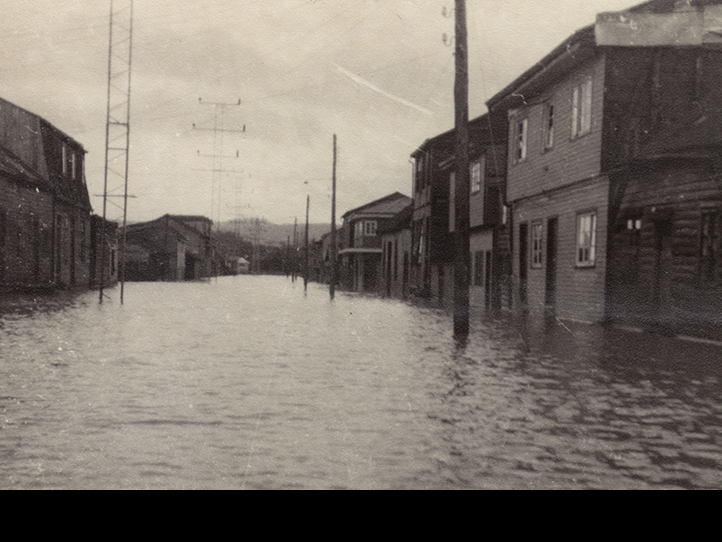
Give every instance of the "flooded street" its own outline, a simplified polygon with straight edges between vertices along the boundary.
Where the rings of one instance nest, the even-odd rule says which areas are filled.
[[[396,301],[341,294],[330,304],[326,288],[311,283],[308,293],[284,278],[240,276],[206,283],[140,283],[127,285],[124,307],[115,299],[99,306],[95,292],[72,297],[12,299],[0,301],[0,489],[713,489],[722,488],[722,348],[644,334],[582,326],[554,325],[544,333],[477,316],[469,344],[464,349],[453,343],[449,314]]]

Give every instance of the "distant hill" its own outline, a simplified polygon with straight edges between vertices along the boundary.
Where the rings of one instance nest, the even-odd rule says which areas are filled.
[[[263,244],[270,245],[285,245],[290,238],[293,242],[294,224],[280,224],[264,223],[262,227],[262,232],[261,239]],[[330,232],[330,224],[309,224],[309,238],[311,241],[316,240],[320,240],[323,235]],[[241,236],[247,239],[251,239],[251,225],[243,222],[240,226]],[[236,231],[237,225],[231,222],[227,222],[219,224],[219,229],[223,231]],[[297,229],[299,238],[299,242],[303,242],[305,231],[305,223],[299,223]]]

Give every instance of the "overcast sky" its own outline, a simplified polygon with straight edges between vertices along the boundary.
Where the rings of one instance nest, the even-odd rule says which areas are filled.
[[[261,217],[281,224],[304,218],[306,193],[311,195],[312,222],[329,221],[333,133],[339,137],[339,214],[397,190],[411,196],[410,153],[426,139],[453,127],[454,50],[444,45],[442,36],[454,34],[453,19],[442,17],[442,9],[454,7],[451,0],[136,0],[130,162],[131,221],[150,220],[167,213],[215,215],[214,219]],[[88,152],[86,171],[91,195],[102,194],[105,139],[109,0],[17,0],[5,3],[0,24],[0,96],[43,117],[84,145]],[[581,27],[592,24],[598,12],[623,10],[641,2],[626,0],[468,0],[472,118],[485,112],[485,101]],[[223,175],[223,200],[220,212],[212,212],[211,174],[212,161],[197,154],[213,154],[213,134],[192,127],[213,127],[215,108],[199,105],[199,97],[210,102],[242,102],[242,106],[227,108],[226,128],[248,128],[245,134],[227,134],[224,139],[225,154],[240,156],[223,162],[224,168],[242,172]],[[101,198],[92,198],[96,212],[102,209]]]

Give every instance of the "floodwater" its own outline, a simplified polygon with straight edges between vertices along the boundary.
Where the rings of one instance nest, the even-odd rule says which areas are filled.
[[[96,295],[0,299],[0,489],[717,489],[722,488],[722,348],[656,336],[559,323],[538,330],[476,315],[470,342],[463,347],[452,340],[450,315],[396,301],[340,293],[332,304],[323,286],[294,284],[284,278],[240,276],[204,283],[127,285],[124,307],[114,298],[99,306]]]

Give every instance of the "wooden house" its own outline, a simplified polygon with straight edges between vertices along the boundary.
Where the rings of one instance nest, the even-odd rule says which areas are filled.
[[[595,25],[580,30],[489,101],[490,111],[508,113],[509,125],[507,198],[512,207],[514,292],[518,306],[530,312],[583,321],[629,321],[693,328],[719,322],[722,280],[722,165],[721,108],[722,40],[722,1],[652,0],[622,13],[601,14]]]
[[[398,192],[352,210],[343,215],[343,226],[340,233],[341,235],[339,257],[340,278],[339,283],[345,289],[356,292],[378,293],[380,282],[382,256],[383,252],[379,227],[383,227],[412,202],[410,198]]]
[[[379,227],[378,233],[381,237],[382,254],[380,294],[385,297],[407,298],[409,294],[409,285],[411,262],[411,251],[412,245],[411,226],[414,208],[413,203],[410,204],[389,221]]]
[[[91,244],[91,206],[84,171],[85,152],[82,145],[40,117],[0,98],[0,286],[5,289],[32,288],[87,288],[91,280],[91,256],[96,247]]]
[[[489,308],[501,306],[503,292],[509,291],[501,286],[510,281],[504,277],[509,274],[509,237],[506,233],[504,199],[505,189],[507,124],[505,115],[493,116],[486,114],[469,122],[470,160],[470,248],[472,255],[472,283],[470,295],[471,303]],[[412,227],[412,251],[411,290],[418,296],[428,298],[442,305],[449,305],[453,300],[456,160],[455,155],[455,129],[427,140],[412,156],[414,163],[414,209]]]

